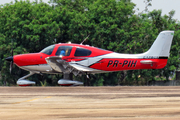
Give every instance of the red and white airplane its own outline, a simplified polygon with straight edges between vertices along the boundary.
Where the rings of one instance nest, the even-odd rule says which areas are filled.
[[[76,76],[82,74],[102,73],[126,70],[150,69],[160,69],[165,67],[167,63],[170,52],[170,49],[174,33],[174,31],[162,31],[158,36],[155,41],[151,47],[147,52],[139,54],[123,54],[110,51],[97,48],[92,46],[79,44],[63,43],[52,45],[44,49],[38,53],[23,54],[12,56],[5,59],[8,61],[14,62],[19,68],[29,71],[31,73],[17,80],[17,84],[21,86],[25,86],[35,84],[35,81],[31,81],[24,79],[36,73],[58,74],[63,73],[65,78],[59,80],[57,84],[64,85],[80,85],[84,83],[78,81],[74,81],[69,77],[72,73]]]

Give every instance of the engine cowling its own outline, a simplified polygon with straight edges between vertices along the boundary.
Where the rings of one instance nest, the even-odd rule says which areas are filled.
[[[83,85],[83,82],[75,81],[64,79],[60,79],[58,82],[59,85],[64,86],[74,86]]]
[[[18,80],[17,83],[19,86],[28,86],[36,84],[34,81],[24,80],[26,79],[20,79],[22,80]]]

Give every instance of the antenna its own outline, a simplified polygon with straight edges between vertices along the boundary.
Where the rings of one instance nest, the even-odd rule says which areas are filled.
[[[81,45],[86,41],[90,34],[80,43]]]

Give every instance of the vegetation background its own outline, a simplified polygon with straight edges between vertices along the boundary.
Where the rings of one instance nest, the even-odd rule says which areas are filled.
[[[62,43],[70,41],[73,43],[81,43],[83,39],[90,35],[88,39],[85,43],[94,46],[110,50],[121,53],[132,53],[132,54],[144,52],[148,50],[160,32],[164,30],[174,30],[175,33],[171,49],[171,53],[166,67],[159,70],[135,70],[91,75],[90,79],[86,79],[86,76],[76,77],[75,79],[82,81],[87,85],[95,86],[110,85],[147,85],[148,81],[161,80],[167,80],[174,75],[175,71],[179,69],[180,59],[179,61],[180,27],[180,23],[172,18],[175,12],[176,11],[170,11],[168,15],[162,16],[161,10],[154,10],[149,13],[148,8],[151,4],[151,0],[145,0],[147,6],[146,6],[145,10],[138,14],[135,14],[134,8],[135,4],[129,0],[52,0],[48,3],[40,2],[36,0],[33,2],[27,1],[16,1],[13,3],[5,4],[0,6],[0,69],[1,73],[0,86],[7,86],[16,85],[16,81],[21,77],[29,73],[28,72],[20,69],[14,65],[10,75],[9,69],[10,63],[4,60],[6,57],[11,56],[12,46],[14,50],[14,55],[18,54],[38,52],[51,44]],[[43,76],[39,75],[34,75],[28,79],[36,81],[37,86],[43,85],[48,85],[52,86],[57,85],[57,81],[62,78],[62,74],[56,75],[51,75],[43,74]]]

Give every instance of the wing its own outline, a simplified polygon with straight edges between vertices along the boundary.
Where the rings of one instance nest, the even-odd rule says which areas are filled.
[[[49,64],[52,68],[54,70],[58,72],[68,73],[72,73],[76,76],[81,73],[87,72],[90,73],[101,71],[99,70],[93,69],[88,67],[89,65],[88,59],[82,60],[83,61],[74,62],[76,61],[72,62],[67,62],[63,60],[62,60],[60,56],[51,56],[53,57],[49,57],[45,58],[47,62],[47,64]]]

